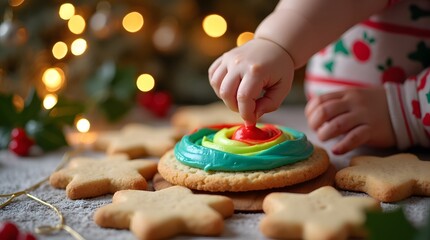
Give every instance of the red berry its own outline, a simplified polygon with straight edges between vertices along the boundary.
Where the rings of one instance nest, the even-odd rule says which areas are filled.
[[[20,139],[22,140],[16,139],[12,139],[10,143],[9,144],[9,150],[15,153],[16,155],[21,156],[28,156],[29,154],[30,149],[33,144],[33,143],[31,140],[27,139]]]
[[[171,106],[171,99],[170,95],[166,92],[155,92],[152,99],[152,103],[150,107],[149,105],[149,109],[158,117],[165,117],[167,114]]]
[[[354,54],[354,55],[359,61],[363,62],[367,61],[370,57],[371,51],[369,46],[365,42],[361,40],[358,40],[354,42],[352,46],[352,50]]]
[[[18,140],[22,139],[26,139],[28,138],[26,133],[24,129],[22,128],[14,128],[13,130],[12,128],[11,134],[11,138],[14,139]]]
[[[430,113],[426,113],[426,114],[423,119],[422,121],[425,127],[426,126],[430,126]]]
[[[399,83],[403,83],[406,79],[406,74],[403,69],[399,67],[393,66],[394,67],[390,67],[383,72],[382,77],[382,81],[383,83],[388,82]]]
[[[152,104],[154,96],[154,93],[152,92],[144,92],[146,93],[140,92],[137,96],[137,100],[140,106],[147,108],[149,108]]]
[[[35,236],[30,233],[22,233],[24,234],[20,234],[17,240],[37,240]]]
[[[3,240],[16,240],[19,234],[19,231],[17,227],[14,223],[10,222],[3,222],[0,227],[0,239]]]

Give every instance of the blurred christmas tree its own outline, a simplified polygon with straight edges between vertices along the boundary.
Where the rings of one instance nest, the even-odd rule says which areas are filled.
[[[216,97],[207,81],[207,70],[213,60],[224,52],[250,39],[259,22],[273,10],[278,1],[242,0],[238,1],[222,0],[159,0],[155,1],[145,0],[106,1],[102,0],[80,0],[69,2],[54,0],[48,1],[10,0],[0,2],[0,12],[4,17],[0,24],[0,93],[15,93],[14,102],[19,105],[28,93],[31,87],[35,87],[38,93],[47,103],[48,107],[54,104],[59,94],[81,101],[87,106],[87,111],[101,111],[110,120],[118,119],[136,104],[136,95],[142,91],[161,91],[168,94],[176,104],[200,104],[214,101]]]

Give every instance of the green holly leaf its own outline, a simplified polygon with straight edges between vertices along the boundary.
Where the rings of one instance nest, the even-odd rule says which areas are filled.
[[[417,45],[417,47],[416,51],[409,54],[408,57],[410,60],[417,61],[421,63],[423,68],[429,67],[430,65],[430,47],[427,47],[426,43],[424,41],[420,41]]]
[[[333,73],[334,61],[335,60],[330,60],[324,63],[324,67],[329,73]]]
[[[67,145],[67,141],[66,140],[61,126],[55,124],[43,123],[39,121],[31,120],[26,124],[25,129],[28,135],[36,141],[37,145],[41,147],[45,151],[49,151],[54,150]]]
[[[6,126],[10,127],[14,126],[15,122],[15,121],[18,117],[17,109],[15,107],[13,103],[13,96],[11,95],[6,95],[0,94],[0,126],[4,127]]]
[[[50,110],[48,112],[44,121],[59,124],[73,125],[73,124],[75,120],[76,116],[84,112],[85,111],[85,107],[82,103],[75,101],[64,99],[66,98],[59,97],[57,104]]]
[[[31,119],[36,119],[38,118],[42,108],[42,102],[37,93],[35,89],[31,89],[31,90],[27,97],[25,101],[25,104],[23,109],[19,114],[19,118],[14,122],[19,126],[23,126]]]
[[[115,75],[114,79],[112,82],[112,93],[115,98],[125,101],[129,100],[135,96],[137,90],[135,82],[136,81],[135,76],[136,74],[134,68],[118,68]]]
[[[391,58],[387,58],[386,63],[386,65],[388,68],[392,66],[392,59]]]
[[[10,138],[11,128],[9,127],[0,126],[0,149],[5,149],[7,148],[10,141]]]
[[[345,46],[342,40],[343,39],[341,39],[337,41],[334,46],[334,51],[335,55],[337,53],[342,53],[348,56],[349,54],[349,52]]]
[[[366,212],[366,221],[365,225],[369,231],[369,239],[372,240],[397,240],[412,239],[416,235],[417,231],[410,223],[406,218],[402,209],[400,208],[396,210],[389,212]]]
[[[108,97],[110,89],[116,73],[116,67],[113,61],[107,61],[102,64],[91,78],[87,81],[86,85],[86,89],[88,93],[90,93],[91,97],[95,99],[96,102],[102,101]]]
[[[134,100],[137,90],[135,83],[136,79],[136,72],[134,68],[130,67],[119,67],[113,62],[109,61],[104,63],[90,79],[87,84],[86,88],[97,105],[109,121],[117,121],[129,111],[135,103]]]
[[[131,109],[132,105],[132,103],[122,101],[116,98],[111,97],[102,102],[99,105],[101,110],[102,110],[106,117],[108,121],[114,122],[118,120],[123,116]]]

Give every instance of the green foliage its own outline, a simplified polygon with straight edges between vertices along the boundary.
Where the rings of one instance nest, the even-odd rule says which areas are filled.
[[[401,208],[400,208],[390,212],[368,212],[365,225],[369,231],[369,240],[402,240],[406,239],[421,240],[426,240],[430,239],[430,214],[425,225],[421,228],[417,229],[407,220],[403,211]]]
[[[42,106],[42,102],[36,91],[32,89],[25,101],[24,108],[19,112],[15,107],[12,100],[13,96],[11,95],[0,95],[0,107],[3,111],[0,111],[0,149],[6,149],[10,140],[10,133],[13,128],[18,127],[23,127],[30,138],[34,139],[37,145],[39,145],[44,151],[54,150],[67,144],[63,131],[63,127],[66,125],[72,125],[77,115],[85,111],[83,104],[73,101],[67,100],[60,96],[59,95],[57,104],[51,110],[45,110]]]
[[[132,107],[135,103],[136,87],[135,83],[136,77],[135,69],[130,67],[124,68],[118,68],[113,62],[107,61],[97,71],[93,77],[88,81],[86,87],[89,94],[96,103],[96,104],[109,121],[116,121],[125,115]]]

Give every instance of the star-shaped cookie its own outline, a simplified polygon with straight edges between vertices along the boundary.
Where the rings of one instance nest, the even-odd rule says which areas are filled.
[[[337,190],[330,186],[324,186],[308,194],[282,193],[271,193],[263,200],[263,209],[266,214],[260,222],[260,228],[264,235],[271,238],[294,239],[346,239],[350,236],[362,237],[365,233],[363,226],[365,222],[365,210],[380,210],[379,202],[369,197],[357,197],[355,196],[343,197]]]
[[[71,199],[78,199],[95,197],[125,189],[137,189],[141,190],[147,188],[147,184],[146,179],[152,178],[157,171],[157,161],[153,160],[146,160],[142,159],[128,160],[127,155],[115,155],[99,160],[84,157],[80,157],[72,159],[67,167],[55,172],[51,175],[49,180],[51,185],[56,188],[66,189],[67,196]]]
[[[175,145],[176,141],[179,137],[177,132],[171,127],[157,127],[140,124],[130,124],[123,127],[121,130],[117,131],[102,132],[97,138],[93,146],[97,149],[106,151],[109,155],[121,153],[127,154],[131,158],[135,158],[145,156],[161,156]]]
[[[156,192],[132,190],[124,190],[115,193],[112,200],[112,204],[107,205],[100,208],[94,213],[94,219],[97,224],[102,227],[125,229],[129,229],[140,239],[159,239],[172,237],[178,234],[217,235],[221,233],[223,229],[223,219],[232,215],[234,211],[232,199],[222,196],[202,194],[193,194],[189,189],[179,186],[174,186]]]
[[[420,161],[414,154],[398,154],[387,157],[361,156],[353,158],[350,163],[350,167],[345,168],[336,173],[335,179],[336,185],[340,188],[348,190],[364,192],[377,199],[384,202],[395,202],[407,198],[412,195],[421,195],[430,196],[430,161]]]

